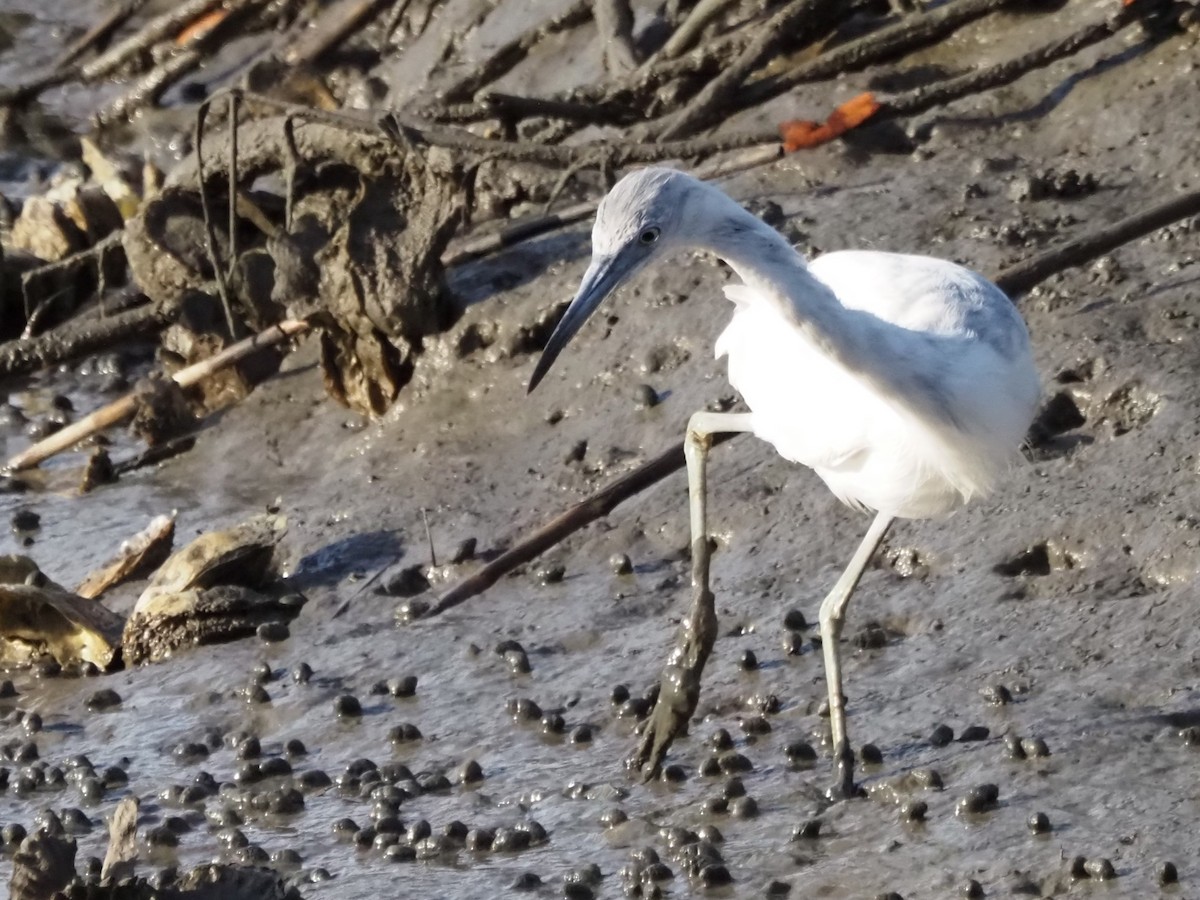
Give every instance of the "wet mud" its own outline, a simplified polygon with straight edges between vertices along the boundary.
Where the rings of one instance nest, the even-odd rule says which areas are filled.
[[[205,423],[191,451],[81,495],[74,489],[87,454],[67,454],[0,496],[0,553],[28,553],[56,583],[77,584],[155,516],[176,510],[177,545],[271,509],[288,517],[279,562],[287,589],[307,599],[283,632],[172,652],[165,661],[102,676],[19,669],[0,693],[3,852],[0,879],[8,880],[15,837],[53,810],[77,841],[80,868],[106,853],[105,819],[123,797],[138,797],[139,875],[220,860],[278,868],[307,898],[555,896],[1132,897],[1200,895],[1200,854],[1196,848],[1200,635],[1194,625],[1200,569],[1200,223],[1176,225],[1045,283],[1021,299],[1046,391],[1025,461],[993,497],[941,521],[897,522],[851,604],[844,658],[850,737],[865,798],[829,804],[832,770],[815,612],[869,523],[833,499],[815,477],[747,437],[713,450],[709,469],[713,588],[720,627],[689,736],[674,743],[660,779],[644,785],[623,768],[690,597],[685,477],[669,478],[464,605],[430,620],[403,615],[524,533],[680,438],[692,411],[737,403],[710,348],[728,316],[721,267],[698,255],[647,273],[607,304],[532,398],[524,392],[539,340],[587,264],[587,227],[536,240],[449,276],[466,310],[449,332],[426,338],[409,383],[384,418],[371,422],[328,401],[311,338],[243,402]],[[1188,35],[1145,47],[1133,33],[1122,49],[1096,48],[1085,76],[1064,80],[1054,67],[926,115],[899,154],[847,140],[728,179],[723,186],[811,253],[851,246],[937,254],[992,273],[1082,226],[1104,224],[1200,179],[1200,108],[1195,103],[1200,48]],[[1001,58],[1031,40],[1030,26],[1018,14],[993,16],[903,65],[953,67]],[[80,414],[106,399],[78,367],[38,377],[8,398],[28,418],[48,417],[63,393]],[[747,115],[743,126],[829,107],[830,84],[806,86]],[[110,606],[128,616],[145,582],[115,587]],[[8,454],[31,440],[16,420],[1,427]],[[868,85],[857,75],[835,86],[846,97]]]

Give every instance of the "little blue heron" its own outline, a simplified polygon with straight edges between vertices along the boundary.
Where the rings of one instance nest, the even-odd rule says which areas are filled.
[[[751,413],[696,412],[689,420],[685,442],[689,486],[694,603],[663,674],[658,700],[631,764],[647,777],[657,772],[673,738],[685,728],[698,700],[701,673],[716,637],[716,616],[709,581],[709,548],[706,524],[706,458],[714,433],[753,432],[787,459],[810,467],[846,505],[876,514],[851,561],[820,607],[819,620],[828,691],[837,796],[854,796],[853,758],[847,737],[839,644],[849,599],[893,519],[942,516],[993,488],[1012,464],[1033,417],[1040,390],[1025,325],[1008,296],[982,276],[952,262],[928,257],[869,251],[838,251],[807,262],[781,235],[714,187],[676,170],[649,167],[623,177],[600,204],[592,234],[593,256],[579,289],[553,333],[530,379],[531,392],[574,334],[608,294],[653,259],[684,248],[706,249],[725,261],[742,280],[723,289],[735,307],[732,319],[717,341],[715,354],[728,356],[728,380],[741,394]]]

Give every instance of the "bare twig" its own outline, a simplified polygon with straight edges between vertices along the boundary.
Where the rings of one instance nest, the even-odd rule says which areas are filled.
[[[201,50],[193,48],[175,50],[157,66],[138,80],[133,86],[93,116],[94,123],[100,127],[123,121],[138,108],[155,103],[169,87],[200,64],[203,59]]]
[[[343,0],[325,8],[314,23],[302,33],[301,37],[292,43],[285,52],[283,58],[288,65],[310,65],[318,60],[372,20],[384,4],[384,0]],[[407,4],[401,3],[401,9]]]
[[[205,229],[206,243],[229,333],[231,339],[237,339],[238,329],[233,313],[225,270],[222,264],[217,244],[203,163],[203,137],[205,120],[214,97],[210,97],[197,108],[194,136],[194,153],[196,161],[198,187]],[[229,174],[229,190],[236,193],[237,173],[232,171]]]
[[[699,0],[659,52],[656,58],[667,59],[675,58],[688,49],[695,43],[704,27],[726,7],[732,5],[730,0]]]
[[[676,114],[668,122],[659,135],[659,140],[671,140],[708,123],[726,107],[733,96],[742,86],[747,77],[786,41],[797,41],[797,33],[803,34],[804,25],[819,19],[819,12],[830,0],[791,0],[758,30],[755,36],[733,63],[712,80]]]
[[[46,438],[9,459],[5,466],[5,471],[17,471],[35,466],[84,439],[127,418],[136,411],[139,394],[132,392]],[[171,377],[181,387],[188,387],[260,349],[276,344],[289,337],[303,333],[309,329],[308,323],[302,320],[284,320],[219,352],[213,356],[178,371]]]
[[[633,42],[632,33],[634,18],[629,0],[593,0],[593,14],[597,27],[599,40],[603,49],[604,65],[609,73],[617,75],[631,71],[637,67],[637,51]]]
[[[55,63],[55,70],[61,70],[74,63],[91,49],[107,42],[114,32],[146,4],[146,0],[125,0],[114,5],[108,13],[76,40],[69,45]]]
[[[933,43],[974,20],[1014,4],[1020,0],[951,0],[926,12],[906,16],[898,22],[836,47],[782,74],[764,78],[748,85],[738,100],[744,108],[756,105],[804,83],[834,77]]]
[[[172,38],[194,21],[222,5],[222,0],[190,0],[157,16],[132,35],[82,67],[79,74],[81,80],[94,81],[109,77],[128,61],[146,52],[151,47],[168,38]]]
[[[685,466],[684,447],[682,443],[671,447],[616,481],[590,496],[532,533],[445,592],[431,608],[429,614],[441,613],[456,606],[487,589],[501,577],[518,566],[533,559],[582,527],[607,515],[619,504]],[[734,433],[713,435],[713,446],[732,438]]]
[[[0,376],[9,376],[28,373],[45,367],[107,348],[126,340],[155,334],[171,321],[173,315],[159,308],[144,306],[105,317],[69,323],[45,334],[30,339],[10,341],[0,345]]]
[[[1200,215],[1200,189],[1196,189],[1126,217],[1109,226],[1103,227],[1054,247],[1010,267],[997,277],[996,284],[1010,295],[1020,295],[1058,272],[1085,264],[1120,246],[1175,222]]]
[[[443,99],[447,102],[463,102],[471,99],[475,92],[504,75],[525,59],[534,47],[551,35],[579,26],[592,17],[592,0],[577,0],[573,4],[557,16],[526,32],[501,47],[489,58],[445,89]]]

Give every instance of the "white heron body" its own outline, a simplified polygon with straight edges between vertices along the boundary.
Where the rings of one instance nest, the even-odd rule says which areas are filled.
[[[824,255],[806,265],[798,253],[779,278],[765,278],[761,270],[740,270],[747,283],[724,289],[736,306],[732,320],[716,342],[716,355],[728,357],[729,380],[751,408],[753,431],[787,459],[808,466],[847,504],[906,518],[936,517],[988,491],[1013,461],[1034,412],[1039,392],[1025,325],[1004,293],[976,273],[950,262],[934,258],[869,251],[841,251]],[[885,364],[862,372],[822,346],[821,335],[798,325],[816,302],[833,322],[845,317],[874,332],[870,340],[890,357]],[[934,368],[940,397],[936,405],[916,404],[893,387],[904,384],[916,368]]]
[[[608,294],[653,259],[681,249],[704,249],[727,261],[743,282],[724,288],[737,309],[716,344],[717,356],[728,356],[729,380],[749,405],[751,413],[694,413],[683,444],[688,468],[694,601],[660,684],[660,694],[631,764],[652,776],[696,708],[702,671],[717,635],[714,599],[710,589],[706,491],[707,454],[714,434],[749,431],[772,444],[783,457],[811,467],[843,502],[877,512],[854,556],[821,605],[819,618],[827,681],[832,738],[838,773],[837,796],[854,796],[853,757],[848,742],[839,644],[849,600],[894,517],[919,518],[945,513],[993,488],[1015,458],[1035,411],[1040,389],[1024,323],[1004,292],[979,275],[948,260],[859,250],[829,253],[808,264],[779,234],[716,188],[672,169],[644,169],[625,176],[601,203],[593,231],[593,259],[574,298],[550,338],[529,380],[532,391],[571,337]]]

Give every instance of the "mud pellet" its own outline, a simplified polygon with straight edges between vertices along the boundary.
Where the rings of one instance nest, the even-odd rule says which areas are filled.
[[[768,720],[762,716],[750,716],[740,720],[739,724],[745,734],[749,736],[759,736],[767,734],[771,732],[772,728]]]
[[[508,650],[502,655],[510,671],[514,674],[529,674],[532,670],[526,651],[520,648]]]
[[[732,801],[730,805],[730,813],[734,818],[743,819],[748,819],[757,817],[759,813],[759,808],[756,800],[752,797],[748,796],[744,796]]]
[[[418,684],[418,678],[414,675],[407,675],[402,677],[387,680],[387,687],[388,691],[393,697],[400,698],[407,698],[415,696]]]
[[[788,632],[784,635],[781,646],[786,656],[799,656],[803,654],[805,642],[803,635],[797,632]]]
[[[566,725],[564,718],[560,714],[552,713],[543,716],[540,723],[542,732],[548,735],[556,735],[561,734],[565,731]]]
[[[743,651],[739,659],[739,667],[745,671],[753,671],[758,669],[759,665],[757,657],[753,650],[748,649]]]
[[[745,796],[747,792],[743,781],[737,777],[731,777],[725,783],[722,788],[722,794],[725,798],[730,800]]]
[[[217,833],[216,837],[218,844],[227,849],[235,849],[241,847],[247,846],[249,843],[248,837],[238,828],[234,827],[225,829]]]
[[[27,835],[27,831],[23,825],[19,823],[11,823],[0,829],[0,839],[6,847],[17,848]]]
[[[418,785],[423,793],[437,793],[451,790],[452,785],[449,779],[444,773],[433,772],[429,772],[418,775]]]
[[[261,745],[260,740],[255,736],[249,735],[237,745],[235,752],[236,759],[244,760],[256,759],[261,756]]]
[[[65,830],[70,834],[86,834],[91,832],[94,827],[92,820],[81,810],[77,808],[67,808],[61,811],[60,819]]]
[[[805,821],[794,829],[791,840],[793,841],[804,840],[814,840],[819,837],[822,824],[820,819],[814,818]]]
[[[1200,726],[1192,725],[1182,729],[1177,733],[1185,747],[1200,747]]]
[[[1034,758],[1048,757],[1052,754],[1045,740],[1040,737],[1025,739],[1021,742],[1022,748],[1027,757]]]
[[[146,844],[153,847],[177,847],[180,842],[179,836],[174,832],[160,825],[148,829],[144,834],[143,838]]]
[[[58,677],[62,671],[62,667],[60,663],[52,657],[47,656],[39,659],[31,668],[36,678],[42,679]]]
[[[1111,861],[1106,858],[1087,859],[1084,865],[1084,870],[1088,877],[1094,880],[1109,880],[1116,877],[1116,871]]]
[[[621,808],[613,808],[604,812],[601,816],[599,822],[605,828],[614,828],[628,821],[628,816]]]
[[[729,808],[729,802],[727,798],[723,797],[709,797],[704,800],[701,805],[701,810],[703,814],[710,815],[723,815],[727,813]]]
[[[1068,871],[1071,877],[1078,879],[1088,878],[1088,873],[1086,867],[1087,861],[1085,857],[1077,855],[1071,858],[1067,866]]]
[[[92,776],[82,779],[79,783],[77,789],[82,800],[89,804],[93,804],[98,802],[102,799],[105,792],[105,787],[99,778]]]
[[[461,784],[474,784],[484,780],[484,772],[481,765],[475,759],[470,759],[462,764],[457,774],[457,781]]]
[[[791,885],[786,882],[778,880],[773,880],[764,887],[764,896],[770,898],[787,897],[791,890]]]
[[[933,769],[926,768],[924,769],[916,769],[911,774],[914,784],[926,789],[935,790],[942,790],[944,785],[943,780],[939,772]]]
[[[352,841],[358,849],[363,850],[370,849],[373,845],[377,833],[373,826],[367,826],[356,832],[353,836]]]
[[[906,800],[901,807],[901,816],[905,821],[916,822],[921,822],[925,820],[928,812],[928,804],[922,800]]]
[[[985,687],[981,692],[986,702],[994,706],[1006,705],[1012,702],[1013,697],[1009,689],[1004,684],[993,684]]]
[[[307,750],[303,742],[295,737],[287,741],[284,746],[285,753],[289,756],[294,757],[298,757],[307,755]]]
[[[566,900],[593,900],[595,893],[592,887],[588,884],[566,881],[563,886],[563,895]]]
[[[747,757],[739,753],[732,751],[721,754],[719,758],[719,764],[722,772],[727,774],[748,772],[753,770],[753,764]]]
[[[108,766],[100,776],[106,788],[110,788],[127,784],[129,780],[127,772],[122,768],[118,766]]]
[[[477,538],[473,537],[468,537],[459,542],[455,549],[451,554],[450,563],[454,565],[458,565],[471,560],[475,558],[478,542]]]
[[[401,838],[400,834],[393,832],[380,832],[376,828],[376,833],[372,845],[374,850],[381,853],[385,852],[387,848],[400,842]]]
[[[277,643],[285,641],[290,638],[290,628],[285,622],[279,621],[263,622],[258,625],[255,632],[258,639],[265,643]]]
[[[393,843],[387,847],[384,853],[384,857],[390,861],[397,862],[405,862],[414,861],[417,857],[417,852],[413,847],[402,843]]]
[[[661,777],[664,782],[671,783],[681,783],[687,780],[686,772],[682,765],[675,764],[671,764],[663,767]]]
[[[669,866],[660,861],[649,864],[641,871],[639,880],[643,882],[664,882],[674,879],[674,873]]]
[[[389,814],[375,818],[374,825],[377,833],[398,834],[403,834],[405,829],[400,819],[393,813],[389,810]]]
[[[898,892],[890,891],[888,892],[884,892],[876,895],[875,900],[905,900]]]
[[[618,716],[622,718],[643,719],[648,715],[653,705],[646,698],[638,697],[632,697],[620,706],[618,712]]]
[[[630,699],[630,692],[627,686],[623,684],[617,684],[612,689],[610,693],[610,702],[614,705],[620,706]]]
[[[582,724],[572,730],[570,736],[570,742],[577,744],[587,744],[592,742],[593,738],[593,731],[590,725]]]
[[[268,691],[260,684],[253,684],[246,688],[243,695],[247,703],[258,705],[269,704],[271,701],[271,697]]]
[[[403,723],[390,729],[388,736],[389,740],[392,744],[402,744],[420,740],[422,737],[420,730],[414,725],[410,723]]]
[[[186,819],[181,816],[165,816],[162,822],[163,826],[180,835],[191,832],[193,829],[191,824]],[[64,812],[64,824],[66,824],[65,810]]]
[[[928,739],[928,743],[933,747],[938,748],[946,746],[954,740],[954,734],[953,729],[944,724],[938,724],[933,729]]]
[[[297,868],[302,865],[303,859],[300,853],[294,849],[288,848],[283,848],[272,853],[270,859],[271,863],[273,867],[290,869]]]
[[[1026,759],[1026,755],[1021,738],[1015,735],[1007,735],[1004,740],[1007,755],[1012,759],[1017,760],[1022,760]]]
[[[37,530],[40,526],[40,515],[32,510],[26,509],[18,509],[12,515],[10,520],[12,531],[17,532],[32,531]]]
[[[424,819],[419,819],[408,825],[408,833],[411,844],[432,836],[432,828],[429,822]]]
[[[795,768],[808,767],[816,763],[818,756],[813,746],[807,741],[799,740],[788,743],[784,751],[789,764]]]
[[[696,831],[697,836],[700,841],[713,845],[723,843],[725,839],[721,831],[715,825],[707,824],[699,827]]]
[[[717,728],[710,736],[708,740],[708,745],[719,751],[728,750],[734,746],[733,738],[728,730],[724,728]]]
[[[114,689],[106,688],[95,692],[86,700],[86,705],[89,710],[96,711],[104,711],[121,705],[122,699]]]
[[[493,847],[494,836],[493,832],[485,828],[475,828],[468,831],[464,842],[466,849],[477,852],[484,852],[489,850]]]
[[[469,831],[468,825],[458,820],[453,820],[442,827],[441,836],[445,841],[460,845],[464,842]]]
[[[20,695],[11,679],[5,679],[0,682],[0,699],[11,699]]]
[[[302,662],[292,669],[292,680],[298,684],[308,684],[314,672],[312,668],[307,662]]]
[[[93,884],[98,883],[101,877],[103,866],[103,861],[98,857],[94,856],[90,856],[85,859],[81,870],[84,880]]]
[[[990,735],[990,731],[987,727],[978,725],[971,725],[964,729],[957,739],[961,742],[973,742],[986,740]]]
[[[627,575],[633,572],[633,564],[628,554],[622,553],[614,553],[609,560],[609,566],[614,575]]]
[[[32,735],[41,732],[43,728],[43,721],[41,716],[37,712],[26,712],[22,719],[22,730],[28,735]]]
[[[209,748],[206,744],[197,742],[183,742],[175,746],[172,750],[172,756],[178,761],[185,764],[198,762],[208,757],[210,752]]]
[[[783,619],[784,628],[790,631],[801,631],[806,629],[810,626],[804,613],[800,609],[792,608],[785,612]]]
[[[964,900],[980,900],[986,895],[982,886],[976,879],[968,879],[962,889],[961,894]]]
[[[334,821],[332,828],[335,839],[341,841],[349,841],[360,829],[356,822],[352,818],[345,817]]]
[[[543,714],[541,709],[536,702],[528,698],[515,698],[507,701],[506,708],[510,716],[515,720],[540,720]]]
[[[565,577],[565,566],[558,564],[547,566],[538,569],[535,574],[535,580],[543,586],[561,583]]]
[[[700,869],[699,878],[701,886],[705,889],[711,889],[725,886],[731,884],[733,880],[726,866],[722,864],[709,864]]]
[[[1043,812],[1035,812],[1028,820],[1027,824],[1031,833],[1036,834],[1043,834],[1048,833],[1051,829],[1051,824],[1047,815]]]
[[[883,762],[883,755],[878,746],[872,743],[865,743],[860,747],[859,754],[861,762],[865,765],[881,765]]]
[[[299,776],[298,781],[302,790],[311,791],[319,790],[331,786],[332,781],[329,775],[325,772],[318,769],[302,772]]]
[[[721,774],[721,769],[719,759],[716,755],[705,758],[701,763],[698,769],[700,775],[706,777],[713,777]]]
[[[986,783],[971,788],[959,802],[956,810],[959,814],[966,813],[978,813],[987,811],[995,807],[998,800],[999,790],[995,784]]]
[[[494,831],[491,849],[495,852],[513,852],[525,849],[530,845],[530,837],[528,832],[507,827],[500,827]]]
[[[1174,884],[1178,882],[1178,871],[1176,865],[1170,861],[1164,861],[1158,865],[1156,872],[1156,877],[1159,884],[1164,886]]]
[[[518,826],[518,829],[524,831],[529,837],[531,845],[539,845],[548,841],[548,833],[544,827],[535,820],[531,819],[526,822]]]
[[[336,698],[333,705],[335,715],[340,718],[346,719],[362,717],[363,713],[362,707],[360,701],[354,696],[350,694],[343,694]]]
[[[521,892],[535,891],[542,886],[542,879],[537,874],[530,872],[523,872],[516,878],[510,886],[510,890]]]
[[[651,847],[634,848],[630,853],[630,857],[635,866],[642,868],[649,866],[660,861],[659,855],[655,849]]]

